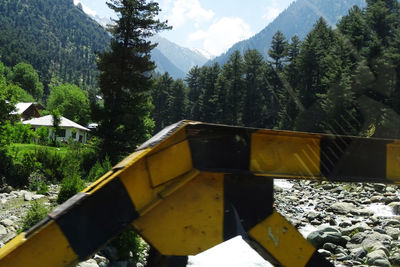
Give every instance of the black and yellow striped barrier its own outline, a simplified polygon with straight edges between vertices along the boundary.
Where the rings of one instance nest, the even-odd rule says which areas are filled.
[[[0,249],[0,266],[71,266],[89,257],[102,247],[130,223],[142,237],[162,254],[176,256],[194,255],[240,234],[244,236],[246,241],[271,263],[284,266],[331,266],[329,262],[318,254],[315,248],[306,241],[273,207],[273,178],[315,179],[332,181],[396,183],[400,181],[400,145],[399,141],[255,129],[225,126],[186,121],[182,121],[166,128],[139,148],[93,184],[57,208],[45,219],[27,232],[21,234]]]

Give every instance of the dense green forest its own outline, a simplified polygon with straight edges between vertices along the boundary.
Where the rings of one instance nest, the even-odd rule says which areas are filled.
[[[72,0],[2,0],[0,4],[0,60],[7,66],[11,67],[20,62],[30,63],[38,72],[44,87],[44,94],[48,95],[50,85],[62,82],[74,83],[87,90],[95,88],[98,74],[95,63],[96,51],[104,51],[108,46],[110,37],[100,25],[88,17],[84,12],[74,5]]]
[[[174,81],[167,73],[157,78],[152,94],[154,106],[153,115],[157,131],[176,120],[185,118],[210,122],[268,128],[382,137],[400,137],[399,127],[400,97],[400,16],[399,3],[395,0],[368,0],[366,8],[353,7],[339,22],[336,29],[332,29],[323,18],[319,19],[303,41],[295,36],[288,41],[279,30],[273,37],[266,61],[258,50],[247,50],[243,56],[237,51],[231,55],[227,63],[220,67],[219,65],[196,67],[190,70],[185,80],[186,84],[181,80]]]

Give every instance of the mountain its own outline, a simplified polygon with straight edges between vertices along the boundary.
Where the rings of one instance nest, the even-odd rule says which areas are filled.
[[[83,11],[82,5],[74,5],[73,0],[2,0],[0,4],[0,60],[7,66],[12,67],[20,62],[30,63],[38,71],[41,81],[45,87],[45,94],[49,93],[51,85],[63,82],[74,83],[87,90],[95,90],[97,86],[97,79],[98,71],[96,65],[96,52],[101,52],[109,49],[110,35],[100,24]],[[208,60],[199,53],[178,46],[163,38],[158,37],[154,38],[160,43],[158,50],[153,51],[152,56],[158,67],[156,71],[161,72],[169,72],[173,78],[184,78],[188,70],[195,65],[201,65]],[[106,24],[107,20],[97,17],[101,24]]]
[[[74,5],[72,0],[2,0],[0,4],[0,61],[11,67],[20,62],[30,63],[38,71],[41,80],[45,86],[45,94],[49,91],[49,83],[68,82],[74,83],[86,89],[96,88],[97,72],[95,61],[96,57],[95,52],[107,49],[109,45],[109,36],[99,24],[91,19],[80,9]]]
[[[243,53],[249,49],[256,49],[262,53],[267,59],[268,51],[273,35],[279,30],[283,33],[288,40],[296,34],[300,39],[304,39],[315,23],[322,16],[331,26],[335,26],[341,17],[347,14],[348,11],[352,6],[357,5],[363,8],[366,4],[365,0],[298,0],[294,2],[285,10],[272,22],[260,32],[254,36],[246,40],[239,42],[234,45],[225,53],[208,62],[207,65],[211,65],[213,62],[217,62],[221,65],[226,63],[232,53],[237,50]]]
[[[158,35],[156,35],[151,38],[152,42],[159,43],[155,50],[157,50],[163,54],[169,61],[185,74],[193,67],[197,65],[197,66],[201,66],[208,61],[208,58],[198,51],[193,50],[186,48],[180,46]],[[174,77],[172,73],[169,74]],[[160,68],[159,64],[156,65]],[[183,77],[177,77],[182,79]],[[154,56],[154,53],[151,54]]]
[[[161,73],[163,73],[168,72],[173,79],[183,78],[186,76],[186,72],[185,72],[180,69],[169,60],[159,49],[156,48],[152,50],[151,55],[152,59],[156,64],[157,65],[156,72]]]
[[[184,78],[189,70],[196,65],[201,66],[207,62],[211,58],[210,54],[205,51],[199,50],[193,50],[186,48],[180,46],[158,35],[154,35],[150,40],[154,43],[158,43],[158,46],[152,51],[151,55],[157,66],[156,71],[161,73],[168,72],[174,79],[180,78]],[[89,16],[100,24],[105,27],[108,24],[112,23],[109,18],[101,17],[97,15],[93,16],[92,14],[88,13],[86,14]],[[84,10],[79,2],[77,6],[84,11]]]

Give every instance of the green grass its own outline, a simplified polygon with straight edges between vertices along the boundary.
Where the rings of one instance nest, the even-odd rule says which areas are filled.
[[[39,149],[46,149],[50,152],[58,153],[62,156],[63,156],[67,153],[68,149],[67,147],[56,147],[48,146],[33,144],[12,144],[8,146],[8,150],[14,157],[18,157],[18,155],[21,155],[26,153],[33,152]]]

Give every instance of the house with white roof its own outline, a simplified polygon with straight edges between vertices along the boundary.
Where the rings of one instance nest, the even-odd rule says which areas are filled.
[[[87,135],[90,130],[89,129],[78,124],[66,118],[61,116],[60,118],[60,122],[59,126],[60,130],[56,133],[58,141],[62,142],[66,142],[71,139],[77,142],[86,143],[87,139]],[[49,138],[54,137],[53,120],[53,115],[48,115],[42,117],[30,119],[22,122],[24,124],[29,124],[35,130],[41,127],[47,127],[49,130]]]
[[[40,110],[44,110],[44,108],[41,104],[32,102],[20,102],[15,105],[15,110],[10,113],[10,115],[19,115],[21,120],[22,121],[27,120],[32,118],[36,118],[40,117],[39,109]]]

